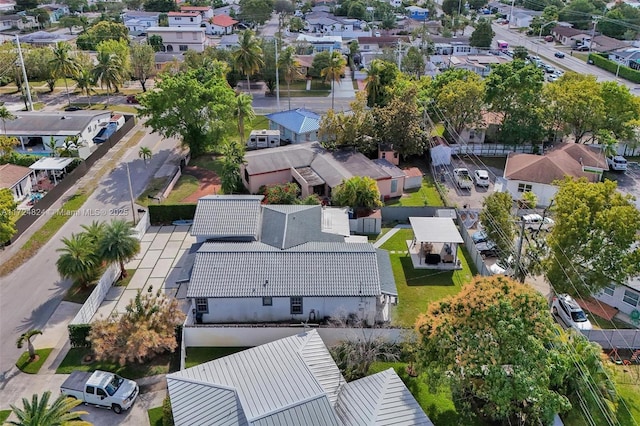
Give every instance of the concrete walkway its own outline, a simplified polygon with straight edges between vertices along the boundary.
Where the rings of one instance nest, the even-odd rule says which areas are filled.
[[[405,224],[396,225],[396,226],[390,230],[377,241],[373,244],[375,248],[379,248],[392,237],[401,229],[411,229],[411,225]]]

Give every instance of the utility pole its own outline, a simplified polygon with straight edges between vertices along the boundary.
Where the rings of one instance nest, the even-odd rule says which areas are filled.
[[[398,47],[397,58],[397,62],[398,70],[401,71],[401,61],[402,47],[402,43],[399,39],[398,41]]]
[[[596,29],[598,21],[601,17],[600,16],[596,16],[592,19],[594,19],[593,24],[590,41],[589,46],[589,53],[593,52],[592,51],[592,48],[593,40],[595,36]]]
[[[134,226],[136,226],[136,221],[135,208],[134,197],[132,187],[130,172],[128,163],[126,163],[126,167],[128,180],[128,184],[129,188],[131,205],[132,210],[133,222]]]
[[[275,43],[275,58],[276,66],[275,70],[276,74],[276,89],[277,107],[278,111],[281,111],[280,101],[279,82],[279,63],[278,46],[277,35],[274,39]]]
[[[525,275],[521,273],[522,270],[521,265],[521,253],[523,244],[525,228],[525,221],[521,217],[521,226],[519,239],[517,248],[516,252],[515,265],[515,278],[524,284]]]
[[[28,103],[28,111],[33,111],[34,110],[28,81],[22,53],[18,35],[15,36],[16,40],[18,53],[25,85],[26,96]]]
[[[508,27],[510,30],[512,27],[513,12],[515,0],[512,0],[510,10],[509,20]]]

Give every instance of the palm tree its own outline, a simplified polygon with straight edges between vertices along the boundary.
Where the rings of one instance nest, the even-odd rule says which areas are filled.
[[[303,77],[299,69],[300,64],[295,56],[295,50],[292,46],[288,46],[282,53],[279,59],[278,67],[280,68],[284,75],[285,80],[287,84],[288,100],[288,109],[291,110],[291,105],[290,84],[293,80]]]
[[[140,242],[136,237],[135,232],[126,220],[114,220],[106,226],[103,237],[100,243],[98,250],[100,257],[110,263],[119,263],[121,271],[121,277],[126,277],[127,273],[124,264],[134,258],[140,252]]]
[[[26,341],[27,345],[29,355],[30,360],[34,360],[36,356],[35,349],[31,341],[32,338],[37,335],[42,335],[42,330],[33,329],[24,333],[17,339],[16,343],[17,349],[21,349]]]
[[[87,411],[69,411],[82,403],[83,401],[61,395],[49,406],[49,400],[51,396],[51,391],[46,391],[40,399],[35,393],[30,401],[26,398],[22,398],[23,409],[18,408],[14,405],[10,405],[12,412],[19,419],[16,421],[9,421],[8,424],[18,426],[56,426],[60,425],[71,426],[91,426],[92,424],[81,419],[81,415],[88,415]]]
[[[252,30],[245,30],[240,34],[239,41],[239,48],[233,52],[233,60],[239,70],[246,75],[247,81],[247,90],[250,94],[250,76],[258,72],[264,64],[262,57],[262,49]]]
[[[12,120],[16,118],[4,105],[0,105],[0,120],[2,120],[4,133],[6,136],[6,121],[8,120]]]
[[[81,94],[87,95],[89,100],[89,106],[91,106],[91,93],[94,91],[93,88],[95,85],[95,80],[90,69],[86,68],[83,68],[75,75],[74,80],[78,89],[79,89]]]
[[[50,60],[50,64],[52,67],[54,75],[58,78],[63,77],[64,79],[68,103],[70,106],[70,97],[67,80],[67,77],[71,76],[73,77],[78,71],[78,66],[75,58],[70,55],[71,47],[67,42],[58,42],[53,50],[54,57]]]
[[[339,85],[341,78],[346,62],[341,53],[337,51],[332,52],[330,61],[328,66],[321,71],[321,76],[325,78],[325,82],[331,82],[332,94],[332,110],[334,107],[334,97],[335,93],[334,88],[334,83],[337,81]]]
[[[93,70],[94,81],[99,82],[102,88],[106,86],[108,99],[107,106],[110,104],[110,89],[112,88],[117,89],[117,86],[122,82],[122,62],[119,56],[105,51],[99,51],[97,54],[97,63]]]
[[[234,116],[238,119],[237,124],[241,145],[245,143],[245,135],[244,122],[245,118],[252,121],[255,117],[255,113],[252,106],[252,99],[251,95],[241,93],[236,96],[236,100],[234,112]]]
[[[143,146],[141,146],[138,153],[139,158],[142,158],[146,167],[147,161],[147,160],[151,158],[152,156],[152,152],[150,148]]]
[[[55,138],[52,136],[51,135],[49,142],[46,144],[47,146],[51,151],[51,156],[55,157],[58,152],[57,142]]]
[[[106,225],[105,222],[101,222],[94,220],[91,224],[87,225],[81,225],[83,230],[83,234],[90,240],[94,247],[98,247],[99,243],[103,236]]]
[[[85,286],[96,277],[99,264],[99,261],[95,254],[96,249],[91,239],[84,233],[72,234],[70,238],[62,238],[64,246],[56,250],[61,254],[56,263],[57,270],[63,278],[73,279],[73,281]]]
[[[381,76],[384,70],[385,66],[385,62],[381,60],[373,60],[370,65],[368,69],[366,70],[367,76],[365,80],[366,84],[367,100],[367,105],[372,108],[375,105],[380,93],[383,89],[381,82]]]

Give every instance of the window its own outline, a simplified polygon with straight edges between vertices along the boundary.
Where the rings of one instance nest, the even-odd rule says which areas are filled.
[[[179,40],[183,39],[183,34],[181,32],[177,32],[179,33],[176,33],[176,38]]]
[[[303,310],[303,308],[302,297],[291,297],[290,299],[291,311],[291,315],[295,315],[302,314]]]
[[[532,190],[532,184],[520,183],[518,185],[518,192],[522,193],[525,192],[531,192]]]
[[[192,39],[195,41],[197,41],[197,33],[194,32],[192,35]]]
[[[208,302],[207,298],[196,298],[195,302],[196,304],[196,312],[199,313],[208,313]]]
[[[174,17],[174,20],[179,21],[182,19],[179,17]]]
[[[98,388],[97,391],[97,395],[100,396],[105,397],[107,396],[106,392],[102,389]]]
[[[625,290],[623,300],[626,303],[632,306],[637,306],[640,298],[640,294],[634,292],[629,290]]]
[[[398,181],[395,179],[394,178],[391,182],[391,192],[393,193],[397,192],[398,188]]]
[[[386,158],[386,152],[382,152],[381,154],[381,158],[384,159]]]
[[[95,394],[95,387],[93,386],[86,386],[86,388],[85,393],[90,394]]]
[[[188,46],[186,45],[179,45],[179,51],[183,52],[188,50]]]
[[[614,294],[615,286],[612,284],[610,284],[603,288],[603,292],[608,295],[611,296],[615,295]]]
[[[265,306],[272,306],[272,297],[263,297],[262,300],[262,305]]]

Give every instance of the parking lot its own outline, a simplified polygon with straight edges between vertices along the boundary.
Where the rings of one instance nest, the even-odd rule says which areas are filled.
[[[622,192],[632,195],[637,198],[635,202],[637,208],[640,209],[640,164],[633,162],[629,162],[627,170],[624,172],[616,171],[606,172],[604,176],[608,179],[616,181],[618,185],[618,189]]]
[[[447,197],[450,203],[462,209],[466,206],[470,210],[478,210],[482,209],[483,201],[485,197],[493,192],[496,178],[503,176],[505,158],[483,158],[477,159],[463,160],[453,157],[451,165],[445,173],[445,184],[448,190]],[[489,187],[481,187],[474,185],[471,190],[461,189],[458,187],[453,179],[452,170],[456,168],[467,168],[472,176],[477,169],[485,169],[489,171],[490,183]]]

